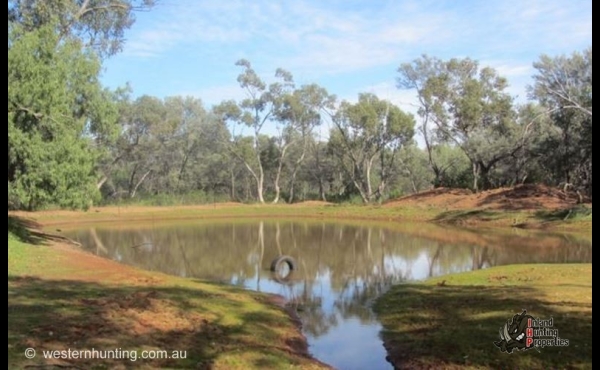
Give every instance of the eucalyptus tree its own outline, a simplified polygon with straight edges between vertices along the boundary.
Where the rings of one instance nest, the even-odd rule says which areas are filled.
[[[275,111],[274,118],[282,126],[282,135],[278,138],[280,151],[279,164],[275,185],[275,204],[279,200],[280,194],[279,182],[284,161],[289,148],[294,146],[298,147],[294,157],[289,165],[290,170],[289,191],[289,203],[293,202],[295,195],[295,187],[298,172],[306,157],[314,129],[322,123],[322,114],[324,110],[330,110],[334,108],[335,96],[329,94],[327,90],[315,84],[301,86],[281,95],[278,99]]]
[[[511,156],[519,147],[519,128],[515,123],[515,113],[512,102],[512,97],[505,91],[508,85],[506,79],[499,76],[495,70],[489,67],[480,68],[477,62],[468,58],[444,61],[424,56],[410,64],[405,64],[400,67],[399,87],[403,88],[416,89],[420,104],[419,114],[424,122],[422,127],[433,168],[438,179],[441,173],[440,168],[433,159],[433,146],[427,141],[432,133],[438,142],[448,142],[462,149],[471,162],[473,178],[473,190],[478,191],[482,182],[484,187],[488,186],[488,174],[499,162]]]
[[[165,103],[167,119],[175,129],[171,143],[168,147],[170,152],[175,154],[173,161],[169,165],[168,173],[173,180],[172,190],[179,193],[196,190],[202,190],[208,193],[213,193],[219,190],[228,192],[229,186],[229,179],[228,166],[229,158],[221,138],[228,138],[229,134],[225,125],[210,112],[206,110],[201,100],[190,97],[175,96],[166,98]]]
[[[430,187],[434,179],[434,174],[429,165],[427,152],[417,146],[415,142],[405,145],[399,153],[396,167],[394,170],[393,183],[389,184],[394,187],[395,195],[403,195],[409,193],[417,193]]]
[[[288,104],[295,88],[295,84],[291,73],[285,70],[278,68],[275,75],[279,81],[271,85],[271,96],[273,100],[273,110],[271,120],[275,122],[278,134],[272,139],[274,139],[263,153],[263,163],[274,164],[276,165],[273,181],[273,188],[275,195],[273,202],[275,204],[279,202],[281,193],[280,183],[285,159],[289,148],[295,143],[297,137],[296,132],[295,120],[289,120],[285,112],[287,104]],[[277,153],[272,149],[277,148]]]
[[[307,160],[304,167],[305,171],[303,181],[310,184],[315,187],[318,195],[318,199],[324,201],[328,201],[328,194],[335,193],[331,186],[335,181],[336,167],[335,159],[331,150],[328,142],[320,140],[317,138],[311,138],[308,143]]]
[[[229,135],[225,125],[204,108],[202,101],[196,98],[176,96],[161,99],[149,96],[143,96],[133,101],[127,100],[120,102],[120,117],[121,135],[112,148],[112,157],[107,160],[110,164],[105,172],[108,176],[107,187],[112,187],[111,195],[125,193],[133,199],[142,189],[146,193],[181,194],[201,190],[207,193],[212,193],[216,191],[229,192],[228,156],[223,147],[222,138]]]
[[[437,186],[441,185],[447,169],[443,162],[436,154],[436,148],[440,143],[440,139],[435,133],[432,121],[433,111],[433,104],[430,91],[434,86],[430,78],[435,75],[438,71],[443,69],[443,61],[424,55],[420,59],[416,59],[410,63],[404,63],[398,68],[399,76],[396,83],[400,89],[415,90],[419,105],[417,113],[421,120],[421,125],[417,128],[423,137],[428,157],[428,161],[435,176],[433,183]]]
[[[553,122],[554,132],[547,140],[546,145],[551,151],[554,164],[552,171],[557,181],[562,183],[566,188],[572,186],[583,190],[591,196],[592,190],[592,46],[582,52],[576,52],[569,56],[564,55],[553,57],[542,55],[539,61],[533,64],[537,72],[533,77],[534,83],[530,88],[530,96],[543,106]]]
[[[333,119],[334,126],[330,136],[330,145],[336,156],[340,165],[359,193],[364,203],[370,203],[374,198],[381,199],[383,195],[398,153],[401,148],[413,139],[415,122],[413,117],[387,101],[378,99],[374,94],[360,94],[357,103],[342,102]],[[375,182],[373,170],[377,163],[379,171]]]
[[[9,28],[15,24],[20,25],[25,32],[30,32],[46,27],[51,27],[56,31],[54,43],[59,43],[64,40],[76,38],[81,41],[84,47],[90,47],[94,49],[99,57],[103,58],[114,54],[120,51],[124,42],[124,32],[132,26],[135,20],[134,12],[150,9],[154,4],[155,0],[8,0],[8,16]]]
[[[235,63],[244,69],[238,76],[237,80],[241,88],[245,91],[246,98],[238,102],[231,100],[223,102],[214,108],[213,112],[225,122],[230,123],[231,140],[227,141],[227,147],[232,155],[238,160],[242,162],[256,182],[257,198],[260,203],[265,203],[265,164],[263,158],[264,144],[269,142],[261,139],[262,132],[266,124],[274,118],[277,106],[282,104],[283,96],[293,89],[293,79],[290,73],[282,69],[277,69],[275,75],[277,82],[267,85],[252,67],[249,61],[242,59]],[[285,148],[290,129],[283,127],[280,134],[278,144],[283,152]],[[251,142],[236,130],[239,126],[249,128],[252,133]],[[277,176],[275,180],[278,188]]]
[[[164,137],[162,125],[166,122],[167,113],[163,101],[155,97],[144,95],[129,103],[122,106],[120,118],[122,133],[114,149],[116,158],[119,158],[119,167],[116,172],[122,176],[113,179],[116,193],[125,191],[129,198],[134,198],[143,184],[153,173],[157,174],[160,170],[161,143],[159,139],[161,135]]]
[[[533,63],[537,73],[533,76],[534,84],[530,88],[530,95],[544,106],[554,111],[565,110],[575,110],[582,114],[591,118],[592,114],[592,46],[582,52],[575,52],[569,56],[564,55],[553,57],[542,55],[539,61]]]

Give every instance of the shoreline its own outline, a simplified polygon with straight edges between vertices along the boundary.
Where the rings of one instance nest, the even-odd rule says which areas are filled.
[[[38,224],[40,228],[45,229],[52,227],[75,227],[83,225],[106,224],[122,222],[135,223],[224,220],[233,218],[242,220],[259,218],[268,219],[283,218],[317,220],[332,222],[339,221],[363,221],[405,223],[426,223],[471,228],[484,228],[536,230],[572,233],[592,233],[591,205],[589,205],[590,216],[569,219],[570,208],[526,209],[506,210],[493,208],[453,209],[429,206],[362,205],[304,204],[253,205],[225,203],[212,205],[148,207],[144,206],[117,207],[113,206],[93,208],[87,211],[48,210],[35,212],[9,211],[9,214]],[[563,212],[568,212],[566,217],[561,217]]]
[[[10,346],[24,346],[17,343],[11,343],[10,336],[12,328],[11,322],[17,321],[20,311],[15,308],[20,305],[10,298],[19,294],[14,291],[23,290],[22,286],[33,285],[37,287],[32,290],[51,291],[53,286],[66,284],[85,285],[92,285],[92,290],[103,296],[102,290],[117,291],[116,297],[102,298],[98,304],[94,298],[77,299],[76,304],[84,302],[83,311],[93,306],[106,307],[105,299],[112,303],[108,305],[115,311],[126,315],[131,308],[121,307],[119,301],[124,292],[133,289],[135,299],[147,299],[167,307],[173,304],[173,299],[165,297],[170,289],[184,286],[193,294],[205,295],[204,290],[214,291],[209,294],[231,296],[219,305],[236,307],[238,300],[249,300],[254,305],[258,305],[257,312],[280,312],[283,317],[277,318],[278,331],[282,334],[268,334],[280,338],[281,344],[262,343],[260,347],[270,348],[271,355],[290,359],[284,360],[288,365],[304,363],[300,368],[331,369],[333,368],[313,357],[308,350],[308,342],[301,329],[302,323],[294,310],[287,306],[283,297],[274,294],[254,292],[229,285],[214,282],[180,278],[153,271],[146,271],[95,255],[67,241],[65,237],[59,236],[62,240],[55,240],[53,235],[30,230],[40,236],[48,236],[41,245],[31,247],[52,255],[52,268],[11,274],[11,262],[9,258],[9,363],[12,356]],[[80,362],[72,361],[56,364],[43,361],[29,362],[22,363],[23,367],[36,366],[81,366]],[[38,349],[53,349],[51,344],[42,339],[28,338],[26,345]],[[227,328],[203,318],[199,326],[207,326],[218,333],[227,332]],[[211,368],[215,363],[208,361],[201,368]],[[168,362],[158,366],[180,366]],[[106,364],[108,366],[120,366],[113,361]],[[40,261],[47,260],[47,256],[34,258]],[[66,276],[54,269],[67,270]],[[55,337],[61,332],[61,328],[55,328]],[[73,327],[86,324],[72,323]],[[247,368],[245,366],[233,366],[233,368]],[[151,314],[162,316],[159,311]],[[9,234],[9,257],[11,241]],[[183,368],[196,368],[184,365]],[[33,327],[34,332],[40,330]]]
[[[457,223],[440,221],[439,216],[446,211],[433,208],[414,208],[379,206],[341,206],[316,204],[291,206],[287,205],[248,205],[227,204],[221,205],[175,207],[109,207],[95,208],[87,212],[62,211],[22,212],[9,212],[9,227],[11,217],[21,219],[27,227],[38,228],[37,235],[50,241],[50,246],[60,254],[69,250],[78,251],[92,258],[100,258],[73,245],[68,245],[65,237],[59,234],[65,229],[108,225],[116,223],[153,227],[155,222],[229,222],[232,218],[244,222],[252,222],[258,217],[270,221],[279,219],[337,223],[372,224],[445,242],[467,242],[479,245],[487,245],[494,244],[494,240],[511,236],[522,238],[522,233],[555,232],[559,235],[565,233],[586,239],[591,237],[591,220],[584,220],[543,222],[536,220],[532,223],[529,217],[536,213],[530,210],[526,211],[508,212],[500,220],[492,218],[482,219],[476,218],[459,223],[458,227],[468,230],[460,240],[452,240],[444,230],[449,227],[457,227]],[[286,315],[286,321],[295,328],[295,337],[284,342],[291,357],[303,358],[316,368],[332,368],[309,355],[307,339],[301,332],[302,324],[294,311],[287,306],[282,298],[275,295],[259,294],[260,298],[252,298],[281,311]],[[108,261],[118,265],[120,269],[132,270],[127,274],[150,276],[160,276],[165,274],[144,271],[112,261]],[[529,221],[527,229],[516,226],[512,220],[515,215]],[[244,290],[238,293],[248,297],[257,295]],[[389,341],[384,341],[387,352],[393,351]],[[218,290],[230,290],[233,288],[218,284]],[[536,237],[531,236],[531,244],[537,246]],[[9,252],[9,298],[11,289]],[[540,248],[553,248],[551,243]],[[71,274],[71,279],[82,278]],[[148,288],[154,286],[141,284],[142,287]],[[413,227],[416,223],[420,226],[417,230]],[[481,233],[482,229],[494,231]],[[390,292],[377,299],[383,299]],[[560,241],[560,236],[555,240]]]

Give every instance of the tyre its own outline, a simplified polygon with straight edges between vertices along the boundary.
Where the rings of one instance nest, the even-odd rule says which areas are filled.
[[[274,280],[280,283],[287,283],[291,278],[297,266],[295,259],[289,256],[283,255],[274,259],[271,265],[270,269],[273,275]],[[287,266],[287,271],[281,270]]]

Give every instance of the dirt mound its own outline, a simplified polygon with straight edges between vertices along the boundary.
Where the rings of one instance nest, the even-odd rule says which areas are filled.
[[[460,189],[439,188],[400,198],[387,203],[386,206],[396,207],[401,206],[417,206],[440,207],[451,209],[462,209],[483,208],[505,210],[524,210],[555,209],[571,207],[577,204],[578,198],[576,194],[563,192],[557,189],[542,185],[533,185],[527,184],[509,188],[502,188],[474,193],[468,190]]]

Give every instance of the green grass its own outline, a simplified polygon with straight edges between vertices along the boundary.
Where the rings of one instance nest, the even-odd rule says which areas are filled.
[[[583,205],[567,209],[556,210],[548,211],[540,211],[536,213],[536,217],[544,220],[551,221],[563,221],[567,222],[584,221],[592,222],[592,208]]]
[[[118,271],[105,271],[106,266],[90,267],[82,256],[49,247],[41,234],[29,231],[31,224],[9,214],[9,363],[15,368],[45,364],[26,362],[21,351],[30,346],[66,349],[75,342],[80,348],[115,346],[134,349],[169,345],[192,349],[190,361],[158,364],[162,366],[213,368],[320,368],[318,364],[290,351],[290,346],[300,340],[287,315],[264,300],[265,296],[225,286],[181,279],[121,267]],[[385,328],[384,337],[392,358],[408,367],[503,368],[591,368],[591,265],[558,265],[554,266],[509,266],[448,277],[442,286],[437,286],[441,279],[395,287],[378,302],[376,307]],[[395,229],[407,230],[407,221],[434,221],[441,224],[454,223],[482,226],[501,226],[499,230],[512,231],[507,226],[526,225],[541,226],[546,230],[577,231],[591,237],[591,212],[577,211],[570,214],[513,211],[465,210],[456,212],[430,207],[395,207],[371,205],[244,205],[223,206],[216,204],[202,207],[105,207],[86,212],[43,212],[32,215],[50,232],[87,223],[149,223],[182,220],[214,220],[270,218],[304,218],[329,221],[350,220],[354,223],[379,222]],[[526,307],[537,318],[554,317],[562,337],[570,339],[573,346],[561,352],[555,348],[510,355],[501,354],[492,344],[505,320]],[[444,241],[449,235],[443,227],[423,223],[417,230]],[[140,330],[149,323],[163,323],[163,326],[133,336],[131,331]],[[473,234],[468,239],[475,243],[488,242],[493,233],[485,233],[485,239]],[[143,304],[138,307],[129,307],[120,303],[140,300]],[[173,322],[168,318],[181,318],[180,322]],[[110,362],[105,367],[122,365]],[[84,367],[96,364],[77,364]]]
[[[552,229],[558,231],[586,232],[591,231],[592,223],[592,209],[584,206],[579,206],[567,209],[534,211],[496,210],[484,209],[441,211],[433,218],[433,222],[463,226],[473,226],[482,224],[486,224],[491,226],[527,228]]]
[[[217,203],[203,206],[167,206],[153,207],[133,205],[102,207],[86,212],[43,212],[32,214],[43,225],[66,225],[75,223],[153,221],[180,220],[184,219],[251,218],[261,217],[266,218],[282,217],[291,218],[311,218],[331,220],[364,220],[406,222],[428,222],[473,227],[511,227],[541,229],[568,232],[590,233],[592,228],[591,208],[549,211],[525,211],[480,209],[448,210],[441,208],[422,206],[401,207],[397,206],[340,204],[334,205],[303,205],[271,204],[261,205],[255,204],[223,205]]]
[[[43,245],[36,245],[23,242],[21,239],[13,234],[9,234],[8,239],[8,267],[9,275],[11,274],[23,276],[29,274],[34,271],[43,271],[49,273],[60,259],[51,249]]]
[[[105,206],[125,206],[129,205],[134,206],[183,206],[188,205],[211,204],[224,202],[228,201],[229,196],[224,194],[212,194],[201,191],[193,191],[182,194],[172,194],[164,193],[153,195],[146,195],[133,199],[128,198],[120,199],[107,199],[101,204]]]
[[[8,247],[8,359],[10,369],[56,366],[64,367],[105,369],[120,367],[246,369],[294,369],[301,368],[316,369],[325,367],[294,350],[302,347],[303,342],[298,330],[285,311],[271,303],[268,296],[228,286],[140,271],[64,247],[56,248],[50,243],[32,244],[9,232]],[[35,348],[40,355],[43,350],[89,349],[106,350],[118,348],[129,351],[140,351],[151,349],[187,351],[187,359],[154,361],[142,360],[132,363],[127,360],[106,360],[90,359],[50,361],[39,357],[28,361],[24,355],[24,349]]]
[[[592,369],[592,264],[571,265],[520,265],[499,267],[437,278],[418,283],[397,285],[377,301],[375,309],[384,327],[383,337],[391,357],[398,368],[469,368]],[[539,350],[533,349],[510,354],[502,353],[492,342],[499,340],[498,331],[508,319],[524,309],[537,318],[544,319],[553,318],[560,337],[570,341],[570,347],[547,347]]]

